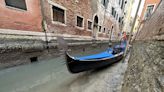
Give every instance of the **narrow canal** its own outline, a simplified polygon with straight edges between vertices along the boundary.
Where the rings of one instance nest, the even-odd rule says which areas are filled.
[[[0,92],[120,92],[123,75],[125,71],[127,66],[127,62],[122,63],[124,62],[121,61],[118,63],[103,69],[96,70],[77,74],[72,74],[68,72],[65,63],[63,56],[59,56],[61,57],[56,57],[42,61],[26,65],[23,65],[6,69],[0,71]],[[96,49],[99,51],[102,49]]]

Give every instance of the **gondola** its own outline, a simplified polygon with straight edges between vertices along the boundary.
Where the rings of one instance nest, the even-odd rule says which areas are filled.
[[[119,61],[123,58],[124,54],[125,46],[124,47],[118,46],[116,47],[118,48],[110,48],[103,52],[96,54],[87,56],[79,57],[75,57],[71,56],[67,51],[66,54],[66,62],[68,70],[72,73],[77,73],[90,70],[99,68],[104,67],[110,65]]]

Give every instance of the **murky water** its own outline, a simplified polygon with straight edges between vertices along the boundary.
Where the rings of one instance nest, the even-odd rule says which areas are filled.
[[[128,64],[119,62],[118,64],[115,64],[106,68],[98,70],[76,74],[70,74],[67,70],[64,60],[62,56],[39,62],[27,65],[24,65],[7,69],[3,70],[0,71],[0,92],[108,92],[119,91],[123,76],[124,71],[125,73],[126,65]]]
[[[57,57],[59,58],[52,59],[48,61],[35,63],[27,65],[25,65],[8,69],[0,71],[0,92],[25,92],[23,91],[32,92],[29,90],[32,90],[39,86],[49,82],[54,81],[53,87],[54,86],[58,85],[63,82],[69,78],[72,78],[77,75],[73,75],[67,72],[66,65],[65,67],[64,61],[61,57]],[[40,90],[39,92],[41,92]],[[43,92],[45,92],[44,90]]]

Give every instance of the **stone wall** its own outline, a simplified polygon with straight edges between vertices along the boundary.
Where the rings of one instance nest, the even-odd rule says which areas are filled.
[[[161,3],[158,8],[155,12],[151,17],[151,18],[146,21],[143,27],[139,33],[137,37],[137,38],[132,45],[131,53],[131,57],[130,57],[127,70],[124,77],[124,82],[122,86],[122,92],[164,92],[164,43],[163,39],[164,39],[163,33],[164,33],[163,27],[164,27],[163,23],[164,19],[164,1],[162,0]]]
[[[160,41],[146,41],[142,42],[135,42],[131,51],[131,56],[129,60],[128,67],[124,77],[124,83],[122,86],[122,92],[164,92],[164,55],[164,42]]]
[[[46,42],[45,37],[44,33],[35,32],[35,35],[33,31],[33,33],[28,35],[26,33],[25,35],[21,34],[0,34],[0,69],[16,66],[24,64],[28,64],[31,63],[31,58],[33,58],[37,57],[38,61],[41,61],[50,58],[57,56],[59,56],[62,54],[57,47],[58,44],[56,40],[56,36],[47,35],[49,40],[47,44],[47,40]],[[92,39],[87,38],[83,39],[77,37],[71,38],[73,37],[66,37],[64,38],[68,44],[69,48],[74,52],[78,53],[80,50],[80,52],[84,52],[90,50],[95,50],[96,53],[96,49],[95,48],[103,48],[103,45],[106,45],[107,48],[108,44],[108,41],[100,41],[102,40],[95,41],[94,45]],[[24,30],[23,32],[25,33]],[[17,32],[19,32],[18,30]],[[28,34],[28,31],[27,32]]]

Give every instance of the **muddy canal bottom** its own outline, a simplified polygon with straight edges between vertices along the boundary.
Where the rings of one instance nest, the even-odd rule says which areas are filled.
[[[108,67],[102,69],[76,74],[71,74],[69,73],[65,64],[64,58],[61,56],[62,57],[53,58],[48,60],[35,63],[11,68],[2,70],[0,72],[0,92],[120,92],[124,73],[126,69],[127,65],[127,62],[122,63],[124,62],[121,61],[118,63]]]

